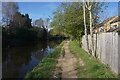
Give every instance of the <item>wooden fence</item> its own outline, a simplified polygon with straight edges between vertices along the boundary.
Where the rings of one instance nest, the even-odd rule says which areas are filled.
[[[115,32],[111,32],[109,33],[95,34],[94,35],[94,49],[96,49],[97,55],[99,60],[103,63],[109,66],[113,72],[118,73],[116,74],[120,74],[120,35],[117,35],[119,34]],[[82,48],[86,51],[88,52],[87,47],[85,36],[83,36],[82,39]],[[91,41],[90,37],[91,38],[89,34],[88,37],[89,47],[91,50],[91,45],[90,41],[91,43],[90,39]]]

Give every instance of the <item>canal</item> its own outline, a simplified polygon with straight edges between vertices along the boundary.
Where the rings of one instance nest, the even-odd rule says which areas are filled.
[[[56,46],[60,44],[62,40],[58,40],[54,41],[42,41],[35,44],[33,44],[25,46],[17,47],[3,48],[2,51],[2,78],[25,78],[23,77],[27,74],[26,73],[30,72],[33,68],[37,66],[40,61],[51,52],[56,48]]]

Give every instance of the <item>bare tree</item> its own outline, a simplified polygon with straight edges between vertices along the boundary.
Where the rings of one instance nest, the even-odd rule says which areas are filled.
[[[91,55],[92,55],[96,57],[96,51],[95,53],[96,49],[97,48],[93,48],[95,47],[94,42],[93,29],[94,25],[97,23],[98,13],[100,13],[101,9],[101,8],[103,5],[102,1],[101,3],[97,2],[94,2],[94,0],[87,0],[87,2],[84,0],[84,5],[83,6],[85,7],[84,10],[87,9],[89,13],[89,21],[90,25],[89,23],[90,28],[90,32],[91,40],[90,38],[91,43],[90,41],[91,45],[90,44],[91,50],[90,51]],[[97,44],[96,42],[95,44]],[[84,14],[84,16],[85,16],[85,15]]]
[[[8,25],[10,22],[11,21],[12,21],[13,16],[17,11],[18,13],[18,4],[14,2],[3,2],[2,5],[2,18],[3,22],[6,22],[4,23]]]
[[[50,19],[48,18],[47,17],[44,21],[41,17],[40,19],[35,20],[33,24],[34,26],[46,29],[48,32],[48,28]]]
[[[84,2],[85,6],[89,12],[89,19],[90,25],[89,23],[90,29],[90,34],[91,38],[90,42],[91,40],[90,44],[91,42],[90,48],[91,46],[90,54],[91,52],[91,55],[95,56],[95,53],[94,50],[95,52],[94,47],[94,41],[93,37],[94,39],[93,34],[93,18],[94,16],[92,14],[92,8],[93,4],[95,6],[97,6],[97,2],[94,2],[94,0],[89,0],[86,2]]]
[[[86,2],[84,1],[84,12],[85,12],[85,8],[87,8],[89,12],[89,17],[90,19],[89,20],[90,20],[90,36],[91,36],[91,40],[90,41],[91,41],[91,46],[90,47],[91,47],[91,51],[89,52],[94,55],[94,44],[93,44],[93,28],[92,25],[93,25],[92,10],[91,9],[92,9],[93,2],[90,2],[90,0]],[[85,13],[84,14],[85,14]],[[85,15],[84,15],[85,16]],[[85,17],[84,18],[85,18]],[[85,25],[86,25],[86,24]]]
[[[87,48],[87,49],[90,54],[89,50],[89,46],[88,37],[87,31],[86,20],[86,13],[85,4],[84,0],[83,1],[83,11],[84,23],[84,32],[86,40]]]
[[[35,20],[33,24],[35,26],[42,28],[44,28],[44,21],[41,17],[40,19]]]

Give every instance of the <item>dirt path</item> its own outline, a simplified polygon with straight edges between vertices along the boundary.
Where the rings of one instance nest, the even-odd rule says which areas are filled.
[[[64,43],[63,48],[65,50],[65,54],[63,58],[62,56],[60,57],[59,57],[57,65],[57,69],[53,72],[55,73],[54,77],[59,78],[77,78],[77,71],[76,66],[77,60],[71,52],[70,54],[69,47],[69,41],[68,41]]]

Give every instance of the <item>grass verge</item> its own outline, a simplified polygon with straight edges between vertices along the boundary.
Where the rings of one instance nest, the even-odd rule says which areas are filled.
[[[52,52],[39,63],[38,66],[37,66],[30,72],[24,77],[27,78],[50,78],[52,74],[53,69],[55,68],[56,64],[57,63],[56,58],[59,57],[59,56],[61,52],[61,48],[64,43],[64,41],[57,47],[56,48],[53,52]]]
[[[61,56],[64,57],[65,55],[65,50],[63,49],[61,49]]]
[[[84,66],[80,66],[79,62],[78,64],[77,62],[78,77],[81,78],[117,78],[117,75],[112,72],[107,66],[103,64],[99,61],[93,57],[91,57],[86,53],[88,52],[85,52],[81,47],[80,49],[79,42],[77,41],[72,41],[71,43],[70,41],[69,48],[72,54],[73,53],[76,57],[77,59],[81,58],[85,64]]]

